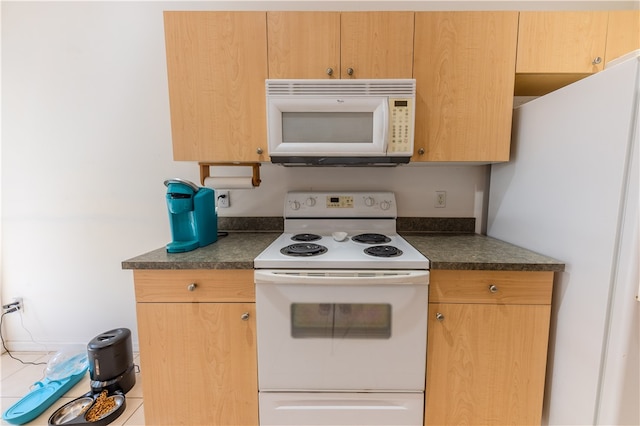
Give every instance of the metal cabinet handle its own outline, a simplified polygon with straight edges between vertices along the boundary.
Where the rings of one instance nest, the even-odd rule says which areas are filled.
[[[419,148],[418,153],[420,155],[424,155],[425,151],[424,148]]]
[[[354,69],[352,68],[347,68],[347,73],[350,77],[351,76],[354,74]]]
[[[196,289],[197,285],[196,283],[192,283],[187,286],[187,290],[192,292],[193,291]]]
[[[241,320],[246,321],[250,318],[250,316],[249,312],[244,312],[241,316]]]
[[[442,313],[438,312],[436,314],[436,320],[441,322],[442,321],[443,321],[445,317],[444,316]]]
[[[498,287],[496,285],[492,284],[490,285],[489,286],[489,291],[492,293],[497,293],[498,291]]]
[[[256,153],[260,155],[263,154],[263,149],[259,147],[258,147],[256,151]]]
[[[326,69],[326,73],[328,76],[332,76],[333,74],[333,69],[329,67],[329,68]]]
[[[593,65],[597,65],[601,63],[602,62],[602,58],[598,56],[599,57],[594,58],[594,60],[592,62]]]

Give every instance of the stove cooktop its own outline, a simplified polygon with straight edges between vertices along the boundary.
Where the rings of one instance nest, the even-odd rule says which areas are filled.
[[[388,242],[380,243],[358,242],[353,239],[361,233],[349,234],[341,241],[331,235],[314,234],[320,237],[309,242],[300,242],[293,238],[298,234],[284,232],[254,260],[254,268],[317,269],[429,269],[429,260],[425,257],[400,236],[396,234],[389,234],[385,235]]]
[[[397,206],[394,193],[386,191],[339,191],[335,192],[313,191],[292,191],[286,194],[284,205],[284,233],[262,252],[254,261],[254,267],[259,268],[310,269],[411,269],[420,270],[429,269],[429,260],[396,233]]]

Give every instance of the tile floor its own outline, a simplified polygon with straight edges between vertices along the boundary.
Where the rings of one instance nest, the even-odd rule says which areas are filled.
[[[24,361],[37,362],[44,362],[44,365],[24,365],[10,357],[5,352],[0,359],[0,387],[1,411],[4,412],[28,393],[34,383],[43,379],[47,361],[56,352],[12,352],[12,355]],[[126,410],[110,425],[119,426],[145,426],[143,409],[142,388],[142,382],[140,373],[136,373],[136,385],[126,393]],[[90,383],[89,372],[78,383],[37,418],[26,425],[48,425],[48,420],[53,412],[68,402],[90,391]],[[134,356],[134,364],[139,365],[137,352]],[[0,424],[9,425],[7,421],[2,420]]]

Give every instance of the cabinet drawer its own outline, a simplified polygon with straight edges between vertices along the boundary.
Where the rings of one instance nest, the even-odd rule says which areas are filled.
[[[142,303],[149,302],[255,302],[255,292],[253,280],[253,270],[134,270],[134,277],[136,302]]]
[[[432,270],[430,278],[429,302],[456,303],[536,304],[551,304],[553,277],[553,272],[545,271],[526,272],[514,271],[468,271],[446,270]]]

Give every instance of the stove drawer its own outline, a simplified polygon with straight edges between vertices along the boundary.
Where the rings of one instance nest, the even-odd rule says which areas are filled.
[[[136,302],[142,303],[157,302],[255,302],[255,289],[253,281],[253,270],[134,270],[134,275]]]
[[[545,271],[506,271],[454,270],[431,270],[431,276],[429,298],[430,303],[488,303],[511,304],[550,304],[551,300],[553,280],[553,272]]]
[[[303,426],[313,425],[334,426],[364,425],[373,426],[377,425],[412,426],[419,426],[423,424],[424,402],[424,393],[329,393],[259,392],[260,426],[284,426],[288,425]]]

